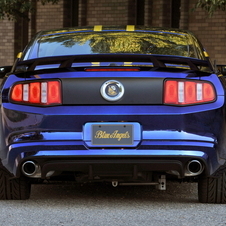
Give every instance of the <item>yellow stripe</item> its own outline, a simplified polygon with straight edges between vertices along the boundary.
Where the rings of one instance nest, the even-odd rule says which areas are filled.
[[[205,51],[204,52],[205,57],[209,57],[208,53]]]
[[[94,27],[94,31],[102,31],[102,25],[97,25],[95,26]]]
[[[100,62],[91,62],[92,66],[100,66]]]
[[[132,66],[132,62],[124,62],[124,66]]]
[[[21,52],[20,51],[17,55],[17,58],[21,58],[23,53]]]
[[[135,31],[135,26],[133,25],[127,25],[126,30],[127,31]]]

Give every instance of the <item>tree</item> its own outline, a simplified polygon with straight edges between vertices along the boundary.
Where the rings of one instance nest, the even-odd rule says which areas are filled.
[[[7,18],[10,20],[16,20],[21,17],[29,19],[28,17],[28,13],[31,12],[35,11],[35,5],[37,1],[41,2],[44,6],[46,3],[50,3],[55,4],[59,2],[59,0],[0,0],[0,19],[4,19]],[[206,11],[207,11],[210,16],[217,10],[221,10],[225,11],[226,9],[226,0],[196,0],[196,2],[195,6],[193,10],[198,9],[196,8],[201,8]]]
[[[220,10],[225,11],[226,7],[226,0],[197,0],[197,4],[196,2],[194,9],[201,8],[206,11],[210,15],[208,16],[212,16],[215,11]]]
[[[39,1],[44,5],[47,3],[51,3],[54,4],[58,3],[59,0],[0,0],[0,19],[4,19],[7,18],[10,20],[16,20],[19,18],[23,17],[29,19],[28,17],[28,13],[34,11],[36,2]]]

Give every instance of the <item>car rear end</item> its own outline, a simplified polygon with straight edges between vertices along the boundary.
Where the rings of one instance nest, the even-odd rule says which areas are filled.
[[[225,124],[225,100],[224,81],[211,71],[211,66],[204,54],[201,58],[173,55],[133,53],[138,46],[132,48],[125,45],[126,41],[113,38],[120,32],[112,33],[109,40],[105,39],[101,44],[110,42],[115,50],[120,48],[120,52],[101,53],[106,47],[94,45],[94,41],[89,43],[94,50],[98,49],[99,53],[57,56],[42,55],[38,58],[34,58],[39,41],[33,43],[28,49],[24,59],[19,61],[16,66],[17,70],[5,80],[2,90],[2,128],[4,149],[1,153],[2,165],[16,177],[24,177],[32,181],[37,179],[62,180],[74,180],[78,182],[85,182],[104,181],[111,182],[113,186],[129,184],[139,184],[156,185],[159,190],[166,190],[166,179],[169,175],[181,179],[196,179],[201,175],[212,176],[225,162],[225,140],[224,136]],[[39,40],[58,37],[56,33],[49,35],[39,35]],[[201,56],[201,52],[193,47],[193,53],[195,52]],[[107,31],[102,31],[101,36],[107,37]],[[139,35],[145,35],[146,31],[138,31]],[[71,43],[79,41],[70,38]],[[143,44],[147,39],[142,37],[142,42]],[[93,32],[93,40],[97,33]],[[159,50],[165,49],[163,44]],[[121,52],[124,47],[127,52]],[[49,40],[43,43],[48,44]]]

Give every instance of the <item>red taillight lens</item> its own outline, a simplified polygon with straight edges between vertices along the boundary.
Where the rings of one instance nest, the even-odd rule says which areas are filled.
[[[61,103],[61,94],[60,83],[56,81],[51,81],[53,82],[49,82],[48,85],[48,103],[50,104],[57,103]]]
[[[164,86],[164,104],[181,105],[186,105],[204,103],[211,102],[215,100],[216,98],[216,93],[214,87],[211,83],[198,81],[178,80],[166,80]]]
[[[11,99],[15,101],[23,101],[23,88],[22,84],[16,84],[18,85],[14,86],[13,91],[11,94]]]
[[[40,99],[41,95],[40,90],[40,85],[42,85],[38,82],[34,82],[36,83],[30,83],[29,86],[30,86],[29,89],[30,90],[29,95],[29,102],[34,103],[40,103]]]
[[[176,81],[167,81],[165,85],[164,93],[165,91],[164,102],[167,103],[176,103],[178,100],[178,91],[177,87],[178,85]]]
[[[27,83],[17,84],[13,86],[11,91],[10,98],[11,101],[19,103],[24,104],[45,105],[53,105],[60,104],[62,103],[61,98],[61,83],[58,81],[46,81],[44,82],[31,82]]]
[[[182,89],[182,94],[183,96],[183,91],[185,96],[184,98],[184,101],[187,103],[194,103],[196,102],[198,98],[197,97],[197,84],[194,82],[187,81],[186,83],[185,81],[184,87],[184,91]]]
[[[215,91],[212,86],[211,84],[205,83],[203,86],[203,97],[204,101],[212,101],[215,97]]]

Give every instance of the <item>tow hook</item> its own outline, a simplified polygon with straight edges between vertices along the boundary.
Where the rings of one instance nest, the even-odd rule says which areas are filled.
[[[113,187],[117,187],[118,185],[118,181],[112,181],[112,185]]]
[[[157,186],[156,186],[158,190],[166,190],[166,176],[165,175],[161,175],[160,177],[159,175],[158,184]]]

